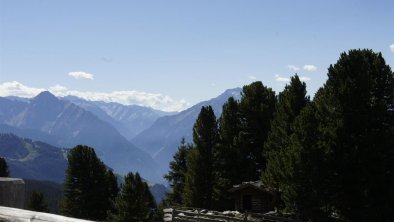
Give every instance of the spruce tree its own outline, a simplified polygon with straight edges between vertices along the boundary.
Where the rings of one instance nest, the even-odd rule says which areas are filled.
[[[390,68],[385,62],[381,54],[375,53],[370,50],[352,50],[341,55],[337,63],[329,67],[327,83],[316,93],[313,103],[302,111],[295,121],[291,143],[289,167],[290,175],[286,185],[287,189],[283,191],[286,206],[293,209],[304,218],[319,221],[327,220],[328,216],[335,213],[346,221],[391,221],[394,217],[393,212],[394,204],[394,147],[393,127],[394,123],[394,77]]]
[[[214,153],[214,172],[216,180],[215,187],[215,199],[214,208],[218,210],[225,210],[232,209],[234,204],[232,203],[231,196],[228,191],[233,185],[242,183],[239,176],[243,174],[243,170],[240,166],[242,162],[242,158],[239,146],[238,147],[235,140],[240,130],[240,125],[239,106],[237,101],[231,96],[223,106],[223,110],[218,122],[219,122],[219,144]]]
[[[320,124],[322,139],[320,143],[325,144],[331,163],[328,168],[332,170],[332,182],[333,204],[340,214],[351,221],[386,221],[394,218],[393,210],[394,206],[394,158],[393,154],[394,146],[393,128],[394,124],[394,80],[393,73],[380,53],[375,53],[370,50],[352,50],[347,53],[343,53],[335,65],[330,66],[328,73],[328,79],[325,85],[317,94],[315,100],[317,111],[317,117]]]
[[[244,170],[244,174],[240,175],[242,181],[260,180],[261,174],[265,170],[266,161],[263,155],[262,156],[265,141],[266,141],[269,130],[270,132],[271,122],[275,109],[276,100],[275,93],[272,89],[265,86],[259,81],[243,86],[239,108],[241,124],[241,130],[238,135],[237,140],[237,144],[240,148],[244,159],[241,166]]]
[[[8,177],[10,176],[8,166],[5,159],[6,158],[0,157],[0,177]]]
[[[214,161],[213,154],[218,142],[218,131],[216,118],[211,106],[202,107],[193,129],[193,140],[195,148],[189,153],[187,174],[186,178],[185,193],[187,193],[185,202],[190,206],[204,208],[211,208],[215,180],[213,167]]]
[[[173,158],[173,159],[170,163],[170,171],[163,177],[168,181],[171,188],[171,192],[167,193],[166,200],[168,204],[174,205],[178,205],[180,206],[184,204],[183,197],[184,188],[185,184],[185,175],[187,171],[186,161],[186,157],[188,152],[191,148],[191,144],[186,144],[186,142],[183,137],[176,153]]]
[[[68,157],[68,167],[66,171],[64,186],[64,194],[61,206],[61,210],[62,214],[73,217],[94,220],[104,220],[107,216],[107,211],[111,209],[110,204],[112,194],[109,190],[110,188],[108,184],[108,173],[104,164],[96,155],[94,149],[86,146],[78,145],[69,152]]]
[[[44,197],[43,193],[34,191],[31,195],[29,199],[28,205],[27,209],[32,211],[43,212],[49,212],[48,205]]]
[[[115,212],[110,214],[107,221],[116,222],[134,222],[149,221],[153,221],[154,217],[153,213],[156,207],[153,197],[149,190],[148,185],[143,181],[138,173],[134,174],[130,173],[125,176],[123,185],[122,183],[119,193],[115,200]]]
[[[310,220],[315,221],[327,221],[329,216],[333,211],[330,198],[333,196],[329,188],[333,182],[331,179],[332,173],[327,167],[329,164],[327,151],[325,146],[321,142],[321,135],[317,132],[319,129],[319,122],[316,118],[316,106],[312,103],[306,106],[296,118],[291,127],[292,134],[285,150],[281,155],[283,165],[280,166],[278,186],[281,195],[281,199],[284,203],[286,211],[295,212],[301,219],[306,221]]]
[[[187,152],[186,161],[186,166],[187,170],[185,174],[185,184],[182,197],[185,206],[190,207],[202,207],[201,201],[199,195],[201,191],[199,188],[197,183],[200,178],[198,174],[199,171],[197,169],[199,166],[199,152],[194,146]]]
[[[107,170],[106,175],[106,179],[107,193],[108,191],[107,195],[109,199],[110,200],[106,203],[109,205],[105,208],[107,208],[109,212],[113,212],[115,210],[114,207],[114,202],[119,190],[117,179],[115,175],[112,171],[113,170]]]
[[[290,82],[279,95],[275,113],[271,125],[271,129],[264,147],[264,154],[267,159],[267,167],[263,174],[263,179],[264,183],[279,192],[279,190],[284,190],[285,181],[289,178],[291,170],[289,169],[288,165],[290,150],[290,138],[293,133],[293,124],[295,119],[301,111],[309,102],[309,98],[306,94],[306,84],[300,81],[299,77],[296,75],[292,77]]]

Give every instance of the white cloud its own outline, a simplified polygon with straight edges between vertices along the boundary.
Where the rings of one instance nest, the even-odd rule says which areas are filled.
[[[306,76],[302,76],[301,75],[300,80],[306,82],[311,80],[311,78]]]
[[[252,80],[256,80],[256,77],[252,75],[251,74],[248,78]]]
[[[392,44],[388,47],[390,47],[391,52],[394,52],[394,44]]]
[[[315,65],[307,64],[308,65],[304,65],[303,68],[303,69],[307,71],[312,72],[317,70],[317,67]]]
[[[279,75],[275,75],[275,81],[285,83],[290,82],[290,78],[281,76]],[[306,81],[311,81],[311,78],[307,76],[303,76],[299,77],[301,81],[308,82]]]
[[[28,98],[33,97],[40,93],[41,92],[47,90],[43,88],[34,88],[28,87],[16,81],[11,81],[13,82],[5,82],[1,84],[0,85],[0,96],[13,96],[26,97]]]
[[[84,72],[82,71],[77,71],[73,72],[69,72],[68,75],[73,77],[78,80],[81,79],[89,80],[93,80],[94,78],[93,74]]]
[[[296,72],[297,71],[301,68],[298,67],[293,65],[288,65],[287,67],[292,71]]]
[[[275,75],[275,81],[280,82],[289,82],[290,80],[290,79],[286,77],[282,77],[279,75]]]
[[[49,91],[54,92],[62,92],[67,91],[67,87],[57,84],[58,85],[53,86],[49,88]]]
[[[39,88],[29,87],[15,81],[11,82],[5,82],[0,85],[0,96],[16,96],[30,98],[35,96],[41,92],[47,90],[51,91],[54,94],[61,97],[69,95],[80,97],[87,100],[97,101],[114,102],[119,103],[125,105],[131,105],[135,104],[165,111],[181,111],[189,107],[190,107],[190,103],[186,102],[184,99],[180,100],[176,100],[166,95],[143,92],[135,91],[124,91],[102,92],[95,92],[71,90],[67,89],[67,87],[59,85],[52,86],[47,89],[43,88]]]

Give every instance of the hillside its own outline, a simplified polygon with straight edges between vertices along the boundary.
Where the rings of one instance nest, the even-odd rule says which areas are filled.
[[[227,100],[231,96],[239,100],[240,96],[241,88],[235,88],[227,90],[217,97],[207,101],[201,102],[175,115],[162,117],[155,121],[155,122],[152,126],[135,137],[132,141],[134,144],[150,154],[159,165],[163,175],[168,171],[168,165],[176,151],[182,137],[185,137],[186,141],[191,142],[192,140],[192,130],[193,126],[202,106],[206,106],[211,105],[215,112],[217,119],[220,115],[222,110],[222,106]]]
[[[0,134],[0,156],[5,157],[8,164],[11,176],[19,178],[39,180],[44,180],[62,183],[64,179],[64,176],[67,164],[66,156],[67,154],[67,150],[52,146],[48,144],[18,137],[12,134]]]

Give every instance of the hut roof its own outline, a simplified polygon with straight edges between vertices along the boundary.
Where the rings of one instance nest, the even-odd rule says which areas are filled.
[[[242,184],[233,185],[233,187],[227,191],[231,192],[230,193],[236,192],[247,188],[251,188],[259,190],[259,191],[272,193],[272,190],[267,187],[259,180],[260,181],[256,181],[242,182]]]

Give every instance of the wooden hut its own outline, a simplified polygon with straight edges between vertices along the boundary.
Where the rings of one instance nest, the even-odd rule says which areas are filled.
[[[231,193],[235,203],[235,210],[243,212],[248,212],[263,213],[274,210],[274,202],[276,201],[275,194],[273,191],[263,185],[262,181],[254,181],[250,182],[244,182],[241,184],[235,185],[228,191]]]
[[[0,177],[0,206],[13,207],[18,208],[22,208],[24,207],[25,191],[25,184],[23,180],[18,178],[17,178]]]

